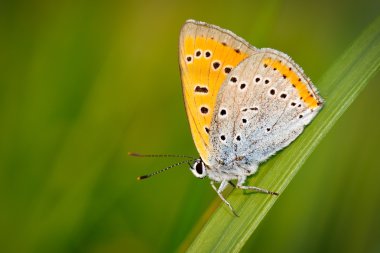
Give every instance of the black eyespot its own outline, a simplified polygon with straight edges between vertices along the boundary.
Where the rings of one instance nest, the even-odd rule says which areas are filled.
[[[231,72],[231,68],[229,67],[225,67],[224,70],[225,73],[227,74]]]
[[[293,102],[292,101],[291,106],[295,106],[296,104],[297,103]]]
[[[304,115],[299,115],[299,118],[302,118],[303,116]]]
[[[209,58],[211,55],[212,54],[208,51],[206,51],[205,56],[207,58]]]
[[[266,131],[268,132],[272,129],[269,128],[267,128]]]
[[[243,89],[247,86],[245,85],[247,84],[243,83],[240,85],[240,89]]]
[[[241,139],[242,138],[238,135],[236,138],[237,141],[240,141]]]
[[[261,81],[260,80],[260,78],[258,77],[254,80],[257,82]]]
[[[271,89],[270,92],[271,95],[275,95],[275,90],[273,89]]]
[[[192,58],[191,56],[187,56],[186,60],[188,61],[186,62],[191,62]]]
[[[279,96],[284,99],[288,96],[284,93]]]
[[[231,77],[230,81],[234,83],[238,82],[237,81],[237,78],[235,77]]]
[[[201,107],[200,109],[203,114],[207,114],[208,112],[208,108],[204,107]]]
[[[201,51],[198,50],[198,52],[197,50],[195,55],[198,57],[201,55]]]
[[[264,68],[267,68],[269,66],[266,64],[264,64]]]
[[[225,114],[226,116],[226,111],[227,110],[223,109],[220,111],[220,115],[224,116]]]
[[[222,141],[226,140],[226,139],[225,135],[221,135],[220,137]]]
[[[205,127],[205,130],[208,135],[210,131],[208,127]]]
[[[213,67],[215,70],[219,68],[220,64],[219,62],[213,62]]]
[[[199,162],[198,164],[197,162],[196,168],[195,168],[197,173],[199,174],[203,174],[203,166],[201,162]]]
[[[269,82],[269,80],[267,78],[265,81],[265,84],[268,84]]]
[[[208,91],[207,87],[196,86],[195,91],[195,92],[202,93],[208,93]]]
[[[247,123],[247,119],[243,118],[242,121],[244,124]]]

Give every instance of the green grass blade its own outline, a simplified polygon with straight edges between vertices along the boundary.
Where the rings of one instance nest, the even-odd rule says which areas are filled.
[[[283,192],[307,158],[344,112],[379,69],[380,63],[380,16],[363,33],[354,43],[330,69],[317,84],[325,101],[325,105],[323,109],[313,122],[295,142],[262,166],[258,174],[249,180],[248,184],[265,188],[279,192]],[[188,252],[238,252],[245,244],[277,199],[276,197],[263,194],[244,194],[239,190],[234,190],[227,199],[235,208],[239,214],[239,218],[234,217],[226,206],[222,204],[209,219],[188,249]]]

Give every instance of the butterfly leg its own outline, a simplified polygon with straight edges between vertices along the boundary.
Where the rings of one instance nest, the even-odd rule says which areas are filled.
[[[239,177],[237,184],[237,188],[239,188],[245,190],[253,190],[255,191],[264,193],[272,195],[280,195],[276,192],[273,192],[266,189],[258,188],[260,187],[251,186],[247,186],[243,185],[246,179],[246,178],[244,175],[243,177]]]
[[[228,206],[235,216],[239,217],[238,215],[230,203],[226,200],[222,194],[223,190],[227,187],[228,183],[228,181],[224,180],[223,180],[220,185],[218,190],[213,182],[215,181],[210,181],[212,187],[217,193],[224,203]]]

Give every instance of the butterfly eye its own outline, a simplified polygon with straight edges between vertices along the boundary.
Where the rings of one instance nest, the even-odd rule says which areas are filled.
[[[202,160],[198,159],[193,165],[194,166],[190,167],[191,170],[194,175],[198,178],[203,178],[207,175],[206,171],[205,166]]]
[[[195,169],[198,174],[203,174],[203,165],[200,163],[197,164]]]

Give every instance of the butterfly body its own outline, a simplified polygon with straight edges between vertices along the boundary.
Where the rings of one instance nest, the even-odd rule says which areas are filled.
[[[197,160],[192,168],[193,173],[198,177],[208,176],[211,180],[212,185],[224,202],[232,208],[221,194],[230,181],[237,179],[237,187],[244,189],[252,189],[268,193],[272,192],[255,187],[243,185],[247,176],[254,174],[257,170],[259,165],[280,150],[287,146],[301,134],[304,128],[317,114],[322,107],[322,100],[313,84],[300,67],[287,55],[274,49],[257,49],[241,38],[229,31],[203,22],[188,20],[181,30],[179,57],[184,101],[192,135],[197,149],[201,158]],[[220,182],[219,190],[214,186],[213,182]]]

